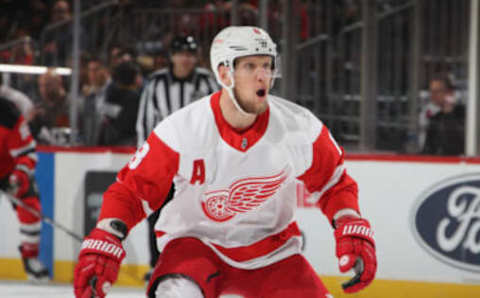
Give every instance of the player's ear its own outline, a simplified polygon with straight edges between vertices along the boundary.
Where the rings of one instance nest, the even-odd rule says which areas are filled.
[[[218,72],[220,80],[227,86],[230,86],[231,84],[231,77],[230,72],[228,67],[227,67],[223,64],[222,64],[218,66]]]

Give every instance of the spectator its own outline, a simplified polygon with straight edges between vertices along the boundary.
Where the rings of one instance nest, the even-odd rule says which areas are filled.
[[[55,128],[68,127],[69,124],[67,94],[63,84],[62,77],[49,70],[48,72],[39,76],[37,81],[38,87],[39,100],[34,109],[33,118],[30,122],[30,127],[35,138],[39,143],[50,144],[59,144],[54,135]]]
[[[430,85],[431,100],[435,105],[439,107],[439,111],[435,115],[431,116],[427,130],[425,145],[423,149],[423,154],[438,155],[460,155],[464,153],[464,138],[465,108],[462,104],[458,103],[454,95],[454,88],[448,77],[444,76],[436,76],[431,80]]]
[[[45,44],[43,47],[43,54],[45,58],[44,62],[48,65],[65,65],[69,58],[73,41],[73,31],[71,9],[69,3],[64,0],[57,0],[52,7],[50,23],[58,25],[55,29],[50,30],[45,38]],[[87,47],[87,40],[83,29],[80,27],[80,47],[82,51]]]
[[[138,63],[138,58],[135,50],[130,47],[126,47],[118,45],[115,45],[110,48],[109,55],[109,68],[112,72],[115,67],[124,62],[134,62]],[[138,70],[136,78],[136,82],[137,86],[143,86],[143,78],[142,73]]]
[[[138,66],[133,62],[127,61],[121,63],[114,68],[113,73],[113,81],[107,92],[103,109],[104,116],[99,137],[99,145],[135,145],[136,140],[135,125],[137,116],[140,97],[139,88],[137,80],[139,72]]]
[[[82,90],[82,97],[80,109],[80,117],[79,121],[80,125],[80,137],[84,145],[91,146],[97,145],[98,143],[99,132],[103,115],[101,112],[105,102],[106,91],[111,82],[109,72],[105,65],[97,58],[92,58],[87,64],[87,81]]]
[[[111,50],[111,55],[110,66],[112,70],[118,65],[123,62],[134,61],[136,57],[136,55],[135,50],[129,47],[113,47]]]
[[[91,95],[89,94],[97,93],[99,89],[105,86],[104,85],[108,83],[110,78],[109,72],[108,70],[101,60],[95,57],[91,57],[87,63],[87,72],[86,76],[87,82],[83,85],[82,89],[82,93],[86,96]]]

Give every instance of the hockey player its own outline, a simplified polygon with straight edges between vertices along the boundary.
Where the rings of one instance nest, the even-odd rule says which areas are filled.
[[[222,90],[204,98],[171,115],[161,122],[128,164],[119,172],[117,181],[106,191],[97,226],[83,242],[74,275],[75,297],[90,297],[94,291],[96,297],[104,297],[110,286],[116,281],[120,264],[125,256],[122,242],[136,223],[161,206],[172,182],[176,185],[175,196],[163,208],[157,226],[159,247],[162,251],[147,290],[147,297],[218,297],[223,294],[237,294],[247,298],[266,297],[327,298],[329,293],[313,269],[301,254],[301,235],[295,219],[296,203],[296,181],[302,181],[316,200],[316,204],[333,226],[340,271],[345,272],[356,267],[360,273],[343,287],[346,292],[356,292],[369,285],[374,278],[377,266],[374,242],[369,222],[360,216],[356,182],[346,173],[343,162],[344,154],[324,125],[309,111],[288,101],[268,94],[273,82],[276,65],[276,46],[266,32],[257,27],[227,27],[214,38],[210,53],[211,65]]]
[[[0,142],[2,145],[0,148],[0,189],[20,199],[29,207],[40,212],[41,208],[33,174],[34,174],[37,158],[35,152],[35,142],[30,134],[29,129],[25,120],[13,102],[0,96]],[[25,271],[29,280],[36,281],[47,281],[49,277],[48,269],[38,260],[41,223],[40,218],[20,206],[14,206],[20,225],[20,230],[21,242],[19,247]]]

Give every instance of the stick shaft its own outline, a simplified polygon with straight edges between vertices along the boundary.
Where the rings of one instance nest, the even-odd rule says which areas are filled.
[[[84,238],[64,226],[58,223],[49,217],[36,210],[29,206],[25,204],[22,200],[15,197],[11,195],[4,191],[0,190],[0,194],[8,200],[15,204],[20,206],[32,214],[40,218],[41,218],[41,220],[50,225],[61,230],[76,240],[82,243],[83,239]]]

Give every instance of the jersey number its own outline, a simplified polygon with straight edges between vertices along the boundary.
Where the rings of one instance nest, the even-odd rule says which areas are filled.
[[[137,168],[143,159],[147,154],[149,152],[150,148],[149,144],[146,141],[141,148],[137,150],[135,154],[128,164],[129,168],[133,170],[133,169]]]

